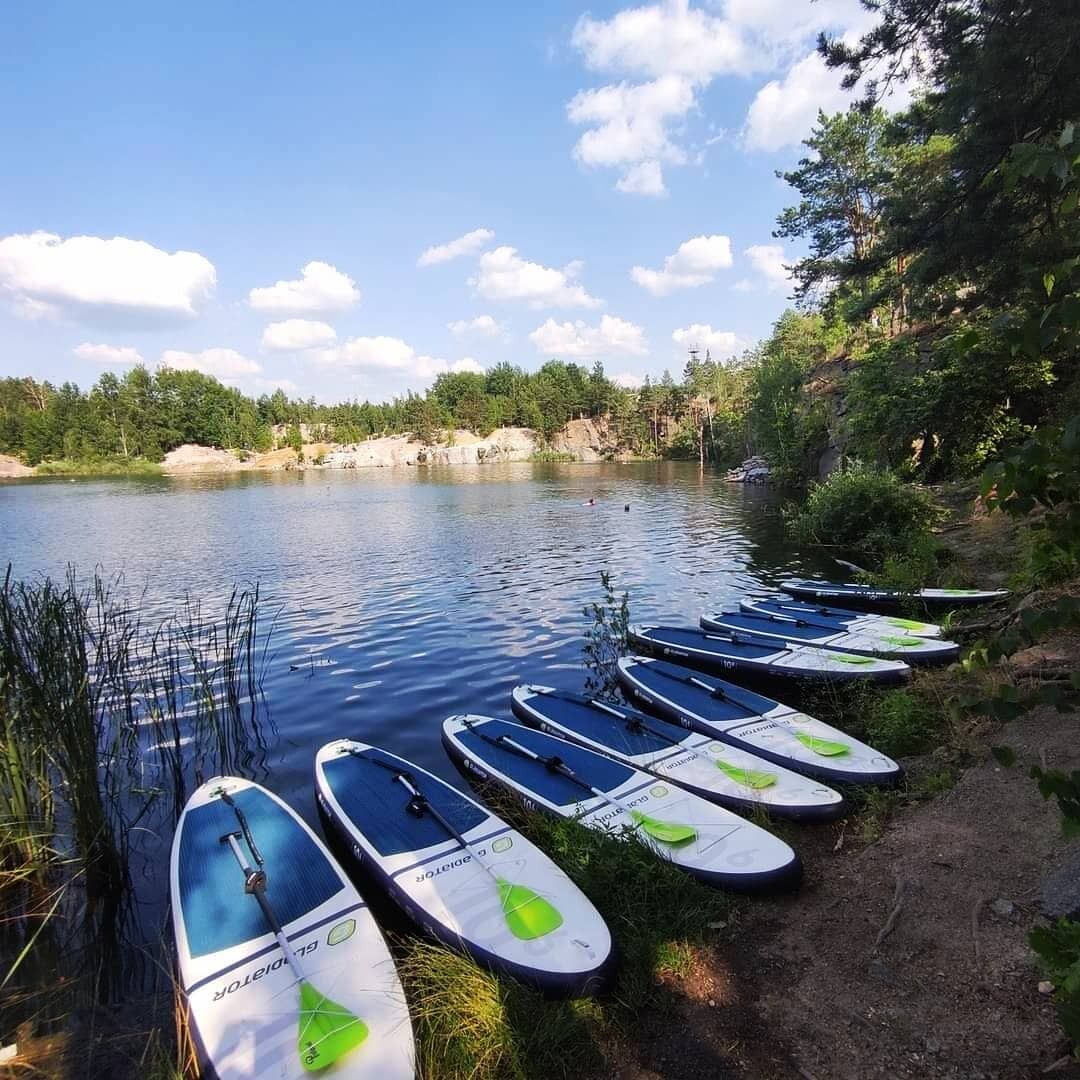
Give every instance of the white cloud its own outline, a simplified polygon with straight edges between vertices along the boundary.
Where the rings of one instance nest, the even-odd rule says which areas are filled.
[[[799,143],[808,135],[820,109],[829,114],[846,109],[854,93],[841,88],[841,72],[827,67],[823,58],[815,52],[807,55],[792,67],[783,79],[769,82],[758,91],[748,111],[742,137],[743,145],[750,150],[775,151]]]
[[[714,279],[716,272],[732,265],[731,245],[729,237],[722,235],[702,235],[684,242],[674,254],[666,257],[663,269],[658,271],[635,265],[630,272],[631,279],[656,296],[664,296],[677,289],[695,287],[710,283]]]
[[[626,372],[616,374],[612,377],[612,381],[617,385],[626,389],[639,389],[643,384],[643,378],[635,374]]]
[[[568,118],[574,123],[590,125],[575,145],[574,157],[585,166],[619,168],[616,190],[633,194],[659,196],[665,194],[664,165],[703,164],[703,151],[688,153],[684,147],[692,117],[702,108],[702,94],[718,77],[744,77],[760,72],[784,72],[811,48],[818,33],[825,29],[852,39],[872,26],[875,16],[857,0],[718,0],[695,7],[687,0],[665,0],[619,11],[606,21],[582,15],[570,39],[588,68],[622,77],[623,81],[579,92],[568,104]],[[796,110],[795,99],[810,89],[808,71],[794,71],[782,80],[793,84],[780,92],[765,87],[763,100],[746,132],[766,141],[780,137],[766,132],[770,102],[785,111]],[[778,117],[777,129],[786,122]]]
[[[271,286],[252,288],[249,293],[249,304],[253,309],[276,313],[313,314],[345,311],[360,301],[361,293],[351,278],[326,262],[312,260],[301,269],[301,279],[292,281],[280,280]]]
[[[333,327],[324,322],[300,319],[289,319],[279,322],[271,323],[264,329],[261,341],[262,348],[266,350],[291,352],[330,345],[336,340],[336,333]]]
[[[746,347],[746,343],[733,332],[729,331],[714,330],[710,324],[693,324],[688,327],[676,329],[672,335],[673,342],[684,350],[693,347],[699,349],[703,353],[707,349],[715,360],[725,359],[737,355]]]
[[[684,151],[669,139],[668,122],[686,115],[695,102],[692,83],[683,76],[671,75],[637,85],[624,82],[579,92],[567,105],[567,114],[572,123],[591,126],[579,138],[574,148],[574,157],[585,166],[623,168],[620,190],[641,194],[665,194],[661,161],[682,164],[686,159]]]
[[[423,267],[446,262],[458,257],[475,254],[490,240],[495,236],[494,230],[479,227],[445,244],[428,247],[418,258],[417,265]]]
[[[261,367],[257,362],[247,358],[237,351],[229,348],[210,348],[197,353],[183,350],[166,350],[162,352],[160,359],[161,366],[179,370],[193,370],[216,378],[224,382],[234,382],[239,378],[260,373]]]
[[[789,258],[780,244],[763,244],[749,246],[744,253],[750,261],[755,270],[764,280],[769,290],[776,291],[791,289],[793,282],[789,272],[785,265]],[[749,291],[741,281],[737,287],[742,291]]]
[[[143,364],[143,358],[135,348],[130,346],[124,347],[84,342],[73,349],[73,354],[81,359],[100,364]]]
[[[602,301],[590,296],[583,286],[573,280],[580,273],[581,265],[577,260],[560,270],[522,259],[514,247],[502,246],[480,256],[478,275],[469,282],[480,296],[490,300],[507,301],[515,300],[527,302],[533,308],[556,307],[598,307]]]
[[[0,290],[8,294],[25,317],[35,317],[62,312],[84,317],[137,316],[159,319],[194,317],[199,306],[211,293],[217,280],[213,264],[199,253],[184,251],[169,253],[143,241],[119,237],[74,236],[66,239],[40,230],[30,234],[14,234],[0,239]]]
[[[648,350],[643,329],[639,326],[617,317],[605,314],[597,326],[590,326],[581,321],[557,323],[551,317],[528,336],[540,353],[562,357],[585,358],[615,354],[644,355]]]
[[[489,314],[484,314],[469,320],[457,320],[446,324],[449,331],[456,336],[471,334],[487,337],[494,337],[504,334],[504,330],[496,320]]]
[[[475,360],[469,357],[453,362],[441,358],[418,354],[414,348],[402,339],[388,336],[354,337],[335,347],[315,351],[310,354],[319,366],[335,369],[370,369],[387,372],[395,372],[402,376],[428,380],[444,372],[468,372],[483,373],[483,367]]]
[[[665,184],[662,169],[659,162],[654,160],[647,160],[633,166],[626,171],[616,184],[616,189],[623,193],[636,194],[658,197],[665,197],[668,193]]]
[[[691,8],[687,0],[668,0],[661,3],[623,10],[607,21],[599,21],[586,14],[577,21],[571,41],[582,54],[587,66],[596,70],[615,71],[656,76],[677,73],[696,80],[708,79],[722,73],[747,73],[755,65],[748,43],[736,24],[724,17],[711,15],[699,8]]]

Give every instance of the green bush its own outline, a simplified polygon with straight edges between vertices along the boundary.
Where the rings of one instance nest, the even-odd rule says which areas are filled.
[[[910,555],[930,538],[930,529],[941,513],[930,494],[921,488],[902,482],[893,473],[855,463],[835,472],[825,481],[812,487],[802,507],[786,515],[792,536],[802,543],[826,546],[879,570],[890,557]]]

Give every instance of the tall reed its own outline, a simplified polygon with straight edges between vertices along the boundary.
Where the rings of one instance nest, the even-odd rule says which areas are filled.
[[[70,569],[65,580],[14,581],[10,566],[0,588],[0,1001],[5,1027],[25,1018],[27,1009],[8,1007],[28,1000],[74,965],[95,974],[87,988],[93,1001],[115,991],[116,953],[127,924],[133,894],[131,860],[149,823],[172,827],[194,778],[202,771],[251,771],[264,744],[261,686],[273,624],[260,631],[260,591],[234,589],[220,618],[205,617],[200,603],[188,596],[176,614],[144,621],[147,594],[128,600],[121,579],[106,580],[98,573],[84,586]]]

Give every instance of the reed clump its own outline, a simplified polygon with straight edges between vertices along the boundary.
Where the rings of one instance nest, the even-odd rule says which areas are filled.
[[[259,589],[233,590],[220,617],[206,617],[199,603],[188,597],[177,612],[150,616],[148,596],[127,597],[121,579],[105,580],[99,572],[82,584],[72,568],[63,580],[16,581],[9,566],[0,589],[0,991],[1,1039],[11,1039],[17,1028],[62,1029],[72,1009],[82,1016],[123,994],[125,948],[136,936],[132,864],[144,837],[157,839],[157,825],[173,825],[194,778],[202,771],[248,771],[264,746],[261,685],[272,627],[262,630]]]

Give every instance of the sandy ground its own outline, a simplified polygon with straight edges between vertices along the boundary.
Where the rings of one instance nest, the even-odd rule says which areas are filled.
[[[29,476],[33,475],[34,470],[24,464],[16,458],[8,455],[0,454],[0,478],[15,478]]]

